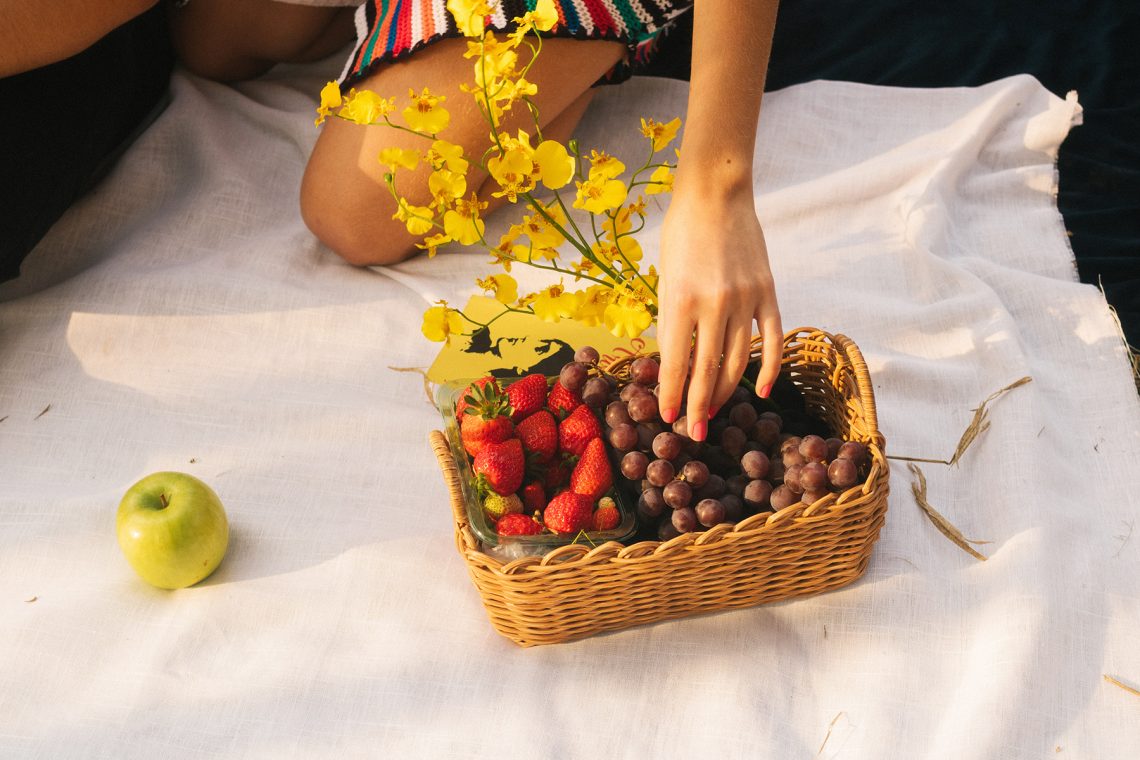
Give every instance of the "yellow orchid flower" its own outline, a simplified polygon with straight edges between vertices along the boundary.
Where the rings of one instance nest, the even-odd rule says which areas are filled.
[[[421,93],[417,95],[414,90],[409,90],[409,96],[413,102],[402,113],[405,121],[412,130],[429,135],[435,135],[444,130],[449,122],[449,113],[438,104],[446,100],[445,96],[432,95],[428,88],[424,87]]]
[[[518,297],[518,286],[514,278],[507,274],[495,274],[483,279],[477,279],[476,284],[485,291],[491,294],[495,299],[504,304],[510,304],[516,301]]]
[[[578,308],[578,297],[576,293],[566,292],[562,284],[554,284],[534,294],[532,306],[535,316],[547,322],[557,322],[563,318],[571,318]]]
[[[621,180],[607,178],[603,176],[596,178],[592,177],[585,182],[576,182],[578,192],[573,204],[574,208],[583,209],[594,214],[602,214],[623,204],[627,195],[627,188]]]
[[[554,190],[562,188],[573,178],[575,170],[575,158],[570,155],[565,146],[555,140],[545,140],[534,149],[534,162],[539,169],[541,182],[548,188]]]
[[[651,140],[654,153],[662,150],[674,139],[681,124],[681,120],[677,118],[663,124],[650,119],[641,118],[641,133]]]
[[[417,236],[427,234],[434,226],[434,216],[431,208],[412,205],[401,199],[396,212],[392,218],[404,222],[409,233]]]
[[[651,175],[650,179],[645,191],[649,195],[673,192],[674,175],[667,166],[658,166]]]
[[[653,315],[650,310],[650,305],[653,301],[652,295],[638,282],[628,282],[615,287],[611,302],[604,308],[603,321],[605,326],[615,337],[639,337],[653,321]]]
[[[430,307],[424,314],[421,330],[424,336],[431,341],[449,344],[451,334],[462,332],[463,320],[459,313],[447,306],[442,300],[439,305]]]
[[[493,14],[493,8],[484,0],[448,0],[446,7],[453,17],[460,32],[466,37],[482,37],[485,27],[485,17]]]
[[[528,236],[535,248],[556,248],[563,243],[565,239],[561,233],[536,210],[535,214],[524,216],[519,226],[522,232]],[[557,221],[561,215],[559,208],[559,216],[550,215]],[[565,224],[564,217],[559,224]]]
[[[572,316],[575,320],[589,327],[597,326],[604,323],[604,312],[613,299],[613,292],[608,286],[600,285],[594,285],[579,293],[578,311]]]
[[[467,190],[467,185],[465,175],[444,169],[440,169],[432,173],[428,179],[428,186],[433,198],[433,205],[444,207],[450,205],[455,199],[463,197]]]
[[[383,98],[373,91],[351,89],[341,108],[340,115],[360,125],[368,125],[382,121],[385,117],[395,109],[394,98]]]
[[[432,144],[425,157],[436,169],[445,168],[449,171],[460,174],[465,174],[470,163],[464,158],[462,146],[454,144],[444,140],[437,139]]]
[[[451,242],[451,238],[447,235],[443,233],[438,233],[424,238],[421,242],[415,244],[418,249],[425,250],[429,259],[436,255],[438,247],[446,243]]]
[[[484,223],[480,216],[480,211],[488,204],[479,202],[476,195],[472,193],[470,200],[461,199],[457,200],[453,208],[444,213],[444,231],[453,240],[463,245],[469,245],[479,242],[482,238],[485,227]]]
[[[609,179],[615,178],[625,171],[625,165],[616,158],[603,152],[592,150],[589,158],[591,165],[589,176],[591,180],[604,178]]]
[[[331,113],[332,109],[340,107],[343,102],[341,91],[338,82],[329,81],[322,89],[320,93],[320,104],[317,109],[318,118],[315,121],[315,125],[320,126]]]
[[[414,169],[418,166],[421,157],[419,152],[414,150],[408,150],[395,147],[389,147],[381,150],[378,157],[379,162],[387,166],[394,172],[397,168]]]

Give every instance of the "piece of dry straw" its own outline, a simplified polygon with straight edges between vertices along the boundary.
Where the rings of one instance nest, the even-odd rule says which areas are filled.
[[[1140,697],[1140,691],[1135,688],[1128,685],[1109,675],[1105,674],[1103,676],[1104,680],[1115,685],[1124,690],[1136,696]]]
[[[988,417],[988,405],[1002,395],[1032,381],[1032,377],[1026,376],[990,394],[977,408],[973,409],[974,416],[960,438],[953,454],[950,459],[937,459],[890,455],[886,458],[901,461],[935,463],[956,466],[961,458],[972,443],[991,426]]]
[[[925,475],[917,465],[910,463],[908,467],[917,479],[912,484],[912,492],[916,501],[925,514],[940,532],[963,550],[981,561],[985,561],[987,557],[973,548],[970,544],[984,544],[990,542],[986,541],[968,539],[951,523],[935,509],[930,505],[927,499],[927,487]]]

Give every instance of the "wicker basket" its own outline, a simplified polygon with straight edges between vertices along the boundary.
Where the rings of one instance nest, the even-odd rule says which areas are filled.
[[[496,631],[522,646],[557,643],[645,623],[781,600],[835,589],[856,580],[866,568],[887,509],[889,467],[884,454],[885,440],[878,430],[872,386],[861,353],[849,338],[803,327],[786,335],[781,370],[802,391],[808,410],[828,424],[840,436],[866,443],[871,461],[867,481],[840,494],[832,494],[811,505],[797,504],[779,511],[753,515],[736,524],[681,535],[667,542],[643,541],[627,547],[613,541],[598,546],[566,545],[539,557],[527,557],[504,563],[482,552],[468,524],[456,462],[444,434],[434,430],[429,436],[448,486],[456,529],[456,543]],[[759,341],[753,343],[753,357],[759,357]]]

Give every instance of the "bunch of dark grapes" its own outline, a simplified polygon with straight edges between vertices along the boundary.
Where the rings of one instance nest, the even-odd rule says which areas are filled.
[[[603,417],[606,440],[628,489],[638,494],[637,513],[642,535],[667,540],[683,533],[703,530],[721,523],[734,523],[753,514],[783,509],[799,502],[811,504],[831,493],[845,490],[865,480],[870,457],[864,444],[792,429],[785,418],[745,387],[739,387],[709,424],[707,441],[699,442],[689,439],[687,417],[681,416],[671,426],[660,418],[657,395],[659,363],[651,357],[638,357],[629,364],[629,382],[622,384],[598,370],[598,351],[584,346],[560,372],[560,383],[577,393]]]

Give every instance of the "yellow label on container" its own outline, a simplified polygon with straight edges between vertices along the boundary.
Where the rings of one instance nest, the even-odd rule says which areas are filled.
[[[530,314],[509,313],[490,321],[502,312],[502,304],[492,298],[473,296],[462,311],[474,320],[491,323],[470,337],[453,336],[449,345],[445,345],[427,372],[427,380],[439,384],[482,377],[489,374],[499,377],[514,377],[536,372],[550,376],[558,374],[564,364],[572,360],[576,350],[584,346],[592,346],[600,352],[604,363],[623,356],[657,351],[656,342],[648,335],[633,339],[616,337],[603,327],[588,327],[568,319],[555,323],[545,322]]]

